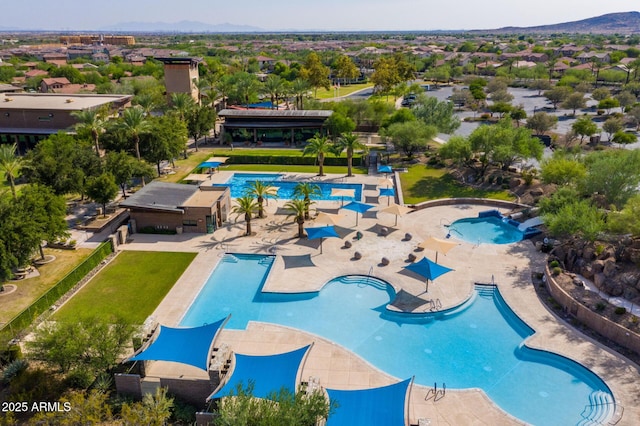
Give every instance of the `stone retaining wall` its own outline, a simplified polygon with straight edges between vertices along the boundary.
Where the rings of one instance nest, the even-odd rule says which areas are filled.
[[[547,266],[545,270],[546,282],[547,289],[552,296],[563,308],[567,312],[591,329],[603,336],[626,348],[634,351],[640,354],[640,334],[626,328],[600,315],[581,303],[580,301],[576,300],[568,293],[556,282]]]
[[[484,205],[490,207],[494,207],[514,209],[518,208],[525,209],[533,208],[528,205],[509,201],[493,199],[479,198],[447,198],[445,199],[432,200],[408,206],[418,210],[431,207],[453,205],[467,204],[480,205]]]

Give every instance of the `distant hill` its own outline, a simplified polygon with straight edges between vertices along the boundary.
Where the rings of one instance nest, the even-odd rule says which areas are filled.
[[[597,33],[601,34],[614,33],[623,34],[640,33],[640,12],[634,11],[630,12],[612,13],[596,17],[576,21],[547,25],[528,27],[506,27],[493,30],[483,30],[473,31],[484,33],[488,32],[493,33],[516,33],[520,34],[525,33]]]
[[[97,31],[137,32],[168,32],[191,33],[222,32],[229,32],[233,33],[244,32],[260,32],[265,30],[260,28],[246,25],[237,25],[228,23],[218,24],[210,24],[194,21],[181,21],[176,23],[158,22],[126,22],[102,27]]]

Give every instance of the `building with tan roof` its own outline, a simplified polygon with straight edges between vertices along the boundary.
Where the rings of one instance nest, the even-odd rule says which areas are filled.
[[[18,147],[18,153],[23,153],[35,146],[38,141],[60,131],[72,131],[77,121],[71,114],[76,111],[88,109],[97,109],[107,105],[114,112],[130,106],[132,95],[63,94],[21,93],[0,93],[0,144],[9,143],[16,143]]]

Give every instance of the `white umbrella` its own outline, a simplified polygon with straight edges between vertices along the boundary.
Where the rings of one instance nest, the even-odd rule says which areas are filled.
[[[378,186],[384,186],[388,187],[393,185],[393,181],[391,179],[387,178],[380,178],[378,181]]]
[[[344,215],[323,212],[319,212],[314,221],[317,223],[329,225],[337,225],[339,221],[343,218],[344,218]]]
[[[341,206],[345,205],[344,204],[344,197],[354,197],[355,195],[355,189],[349,188],[345,188],[333,187],[335,188],[331,188],[331,191],[330,196],[338,196],[342,197],[341,202]]]
[[[379,211],[386,213],[395,214],[396,218],[394,226],[397,225],[397,220],[398,216],[402,216],[414,210],[410,208],[405,206],[396,204],[395,203]]]
[[[417,246],[424,249],[430,249],[436,252],[435,262],[437,263],[438,252],[443,252],[446,256],[446,253],[458,245],[457,243],[450,241],[437,238],[431,236]]]

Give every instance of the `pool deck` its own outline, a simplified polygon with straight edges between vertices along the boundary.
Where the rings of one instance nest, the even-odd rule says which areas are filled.
[[[558,353],[581,363],[604,379],[624,413],[618,425],[640,425],[640,375],[638,366],[567,325],[540,302],[531,281],[531,273],[544,271],[545,257],[527,240],[509,245],[470,244],[462,241],[446,255],[438,254],[438,262],[455,270],[429,284],[427,293],[424,281],[404,271],[410,253],[419,259],[424,255],[433,260],[436,254],[429,250],[417,251],[417,244],[430,236],[442,238],[447,234],[445,225],[460,218],[477,216],[486,206],[465,205],[432,207],[399,217],[394,227],[395,215],[377,212],[387,206],[387,197],[377,198],[376,184],[382,175],[373,176],[359,175],[349,178],[339,175],[328,175],[326,181],[364,184],[363,200],[376,206],[356,222],[355,211],[338,210],[341,201],[322,201],[312,206],[321,210],[344,215],[336,228],[341,237],[324,239],[321,254],[318,240],[300,240],[296,238],[297,226],[282,210],[283,200],[270,200],[266,208],[267,218],[252,220],[254,236],[244,237],[245,224],[242,217],[231,216],[230,221],[212,234],[152,235],[134,234],[130,243],[120,247],[124,250],[186,251],[199,253],[153,315],[156,321],[166,325],[176,325],[225,252],[277,254],[265,287],[266,291],[291,292],[317,291],[333,277],[348,274],[372,275],[387,281],[400,295],[392,304],[392,309],[420,312],[457,306],[471,295],[474,283],[496,283],[508,305],[537,332],[526,341],[529,346]],[[403,379],[389,376],[340,346],[317,336],[273,324],[251,323],[246,331],[222,330],[216,343],[225,343],[237,352],[251,354],[268,354],[288,351],[315,341],[302,370],[301,380],[318,377],[322,386],[341,389],[357,389],[387,385]],[[481,390],[447,390],[444,397],[425,399],[431,388],[414,385],[411,392],[408,415],[410,424],[418,424],[418,419],[429,419],[432,425],[468,425],[523,424],[496,407]],[[197,369],[171,363],[155,362],[147,373],[152,376],[208,377]],[[228,178],[228,171],[212,174],[210,182],[222,182]],[[312,175],[295,174],[295,178],[318,179]],[[386,236],[379,233],[383,226],[390,231]],[[380,263],[384,256],[390,261],[385,267]],[[356,231],[361,231],[363,238],[355,240]],[[353,257],[356,251],[363,255],[358,261]],[[309,221],[304,226],[323,226]],[[344,247],[347,240],[352,244],[351,248]],[[405,237],[406,232],[413,236],[409,241]],[[315,266],[306,266],[309,258]]]

